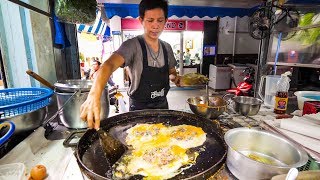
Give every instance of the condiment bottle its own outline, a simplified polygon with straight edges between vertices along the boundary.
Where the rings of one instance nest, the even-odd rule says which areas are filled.
[[[288,99],[288,91],[290,87],[290,79],[288,76],[292,74],[290,73],[292,72],[288,71],[283,74],[281,74],[281,77],[277,84],[276,89],[277,87],[275,98],[274,113],[279,114],[285,114],[287,109]]]

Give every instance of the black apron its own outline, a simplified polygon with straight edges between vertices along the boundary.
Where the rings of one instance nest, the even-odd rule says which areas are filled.
[[[168,56],[167,51],[163,42],[159,40],[163,50],[164,58],[164,66],[160,68],[148,66],[148,59],[146,45],[144,39],[139,35],[138,39],[142,49],[143,57],[143,68],[141,76],[139,85],[137,89],[130,97],[129,103],[130,107],[129,109],[130,111],[146,109],[168,109],[168,104],[166,96],[170,88],[169,81],[169,73]]]

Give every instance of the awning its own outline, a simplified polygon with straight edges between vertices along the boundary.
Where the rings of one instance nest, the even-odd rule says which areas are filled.
[[[185,16],[191,18],[197,16],[201,18],[207,16],[212,18],[213,17],[223,17],[228,16],[233,17],[237,16],[241,17],[250,15],[258,8],[257,6],[252,8],[234,8],[218,7],[196,6],[186,6],[170,5],[168,11],[168,17],[174,16],[181,17]],[[125,4],[107,3],[103,3],[104,7],[106,11],[106,15],[110,18],[111,18],[116,15],[122,17],[120,18],[130,17],[137,18],[139,15],[139,9],[138,4]]]
[[[99,36],[100,36],[105,39],[106,38],[110,37],[110,28],[107,23],[102,20],[100,11],[98,11],[96,19],[93,25],[92,26],[81,24],[77,24],[77,31],[80,33],[88,33],[93,34]]]

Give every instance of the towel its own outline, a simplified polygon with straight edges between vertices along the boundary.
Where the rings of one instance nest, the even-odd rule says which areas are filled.
[[[60,45],[62,49],[67,48],[65,47],[69,47],[71,46],[70,42],[67,38],[65,31],[65,24],[61,22],[59,22],[59,20],[57,16],[53,13],[54,28],[55,32],[55,41],[54,39],[55,44]]]

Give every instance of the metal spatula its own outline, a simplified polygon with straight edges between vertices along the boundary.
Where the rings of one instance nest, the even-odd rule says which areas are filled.
[[[120,157],[124,154],[127,149],[127,147],[118,140],[113,137],[107,132],[101,129],[100,128],[97,132],[99,136],[100,143],[104,151],[105,155],[109,160],[111,164],[113,164],[120,159]]]

